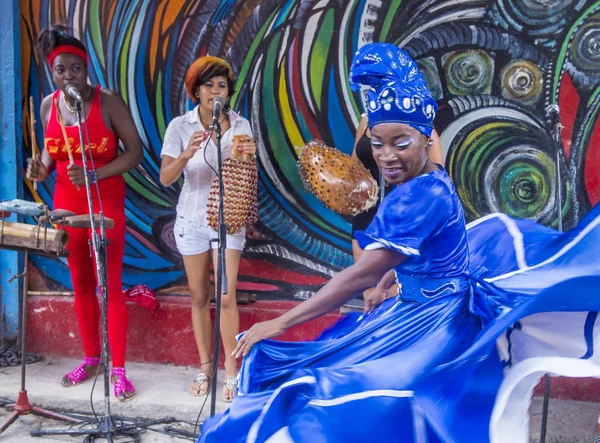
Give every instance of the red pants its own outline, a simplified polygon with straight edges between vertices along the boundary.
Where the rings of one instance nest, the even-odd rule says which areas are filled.
[[[69,266],[75,298],[75,308],[86,357],[101,356],[100,320],[101,313],[96,292],[97,285],[95,259],[91,245],[91,229],[67,228],[69,256],[67,260]],[[122,268],[125,240],[125,214],[124,210],[125,196],[102,197],[104,216],[114,220],[114,228],[105,230],[109,241],[106,252],[108,299],[108,334],[113,366],[122,368],[125,362],[126,340],[128,321],[128,313],[122,288]],[[76,214],[89,214],[87,199],[73,198],[57,184],[54,200],[54,208],[70,210]],[[94,212],[99,214],[99,205],[94,194]]]

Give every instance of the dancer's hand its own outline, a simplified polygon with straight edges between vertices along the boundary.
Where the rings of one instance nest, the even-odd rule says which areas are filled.
[[[49,174],[48,170],[41,160],[40,154],[38,153],[32,158],[28,158],[27,162],[28,164],[27,171],[26,175],[28,180],[33,180],[37,182],[41,182],[46,179]]]
[[[280,325],[279,318],[255,324],[244,334],[231,354],[236,358],[244,357],[249,353],[253,345],[259,341],[279,335],[285,331]]]
[[[389,298],[389,292],[386,290],[379,287],[367,289],[363,294],[364,300],[364,313],[372,311],[378,307],[382,302]]]
[[[363,293],[364,299],[364,313],[372,311],[387,299],[392,297],[398,294],[398,286],[393,272],[388,272],[376,287],[367,290]]]
[[[202,148],[202,144],[208,137],[208,132],[204,130],[205,131],[195,131],[190,138],[188,145],[184,152],[180,155],[186,160],[190,160],[196,153],[196,152]]]

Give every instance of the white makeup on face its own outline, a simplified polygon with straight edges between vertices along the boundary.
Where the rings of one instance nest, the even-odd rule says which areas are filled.
[[[414,140],[411,136],[410,138],[402,140],[396,143],[395,146],[401,148],[405,147],[411,144]]]
[[[393,145],[397,148],[404,148],[408,146],[412,143],[413,143],[414,139],[415,138],[411,137],[409,138],[400,140]],[[380,148],[385,144],[383,143],[375,140],[371,140],[371,146],[374,148]]]

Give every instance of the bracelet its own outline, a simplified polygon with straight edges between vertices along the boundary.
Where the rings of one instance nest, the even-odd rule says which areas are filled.
[[[97,182],[97,178],[95,172],[93,171],[88,171],[88,172],[90,179],[90,185],[92,185],[96,183]]]

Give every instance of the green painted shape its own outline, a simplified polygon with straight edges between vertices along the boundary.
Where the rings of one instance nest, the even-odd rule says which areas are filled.
[[[387,11],[386,16],[382,25],[380,36],[379,40],[383,42],[386,41],[393,21],[396,16],[396,14],[402,3],[402,0],[393,0],[390,5]]]
[[[159,133],[162,137],[166,131],[166,125],[164,117],[163,109],[162,90],[162,72],[158,71],[157,82],[156,92],[157,90],[156,99],[156,112],[155,114]]]
[[[90,24],[95,24],[90,27],[92,39],[93,44],[96,49],[96,53],[101,65],[104,66],[105,64],[105,58],[103,44],[100,27],[100,17],[99,12],[101,7],[100,0],[91,0],[89,7],[90,15]]]
[[[130,23],[125,40],[123,46],[124,50],[120,55],[120,69],[121,73],[120,78],[120,82],[122,94],[121,94],[125,102],[129,105],[128,94],[126,94],[127,88],[127,80],[128,78],[127,65],[129,54],[129,49],[131,45],[131,39],[133,32],[135,24],[134,19]]]
[[[330,9],[325,15],[319,26],[319,33],[314,43],[309,62],[310,70],[310,78],[311,88],[313,91],[317,107],[321,109],[324,79],[326,78],[325,71],[327,67],[328,54],[333,34],[334,12]]]
[[[256,37],[250,47],[248,54],[245,58],[244,63],[236,80],[236,84],[243,84],[254,61],[255,54],[260,44],[263,43],[263,39],[267,31],[276,17],[277,12],[273,12],[265,23],[258,32]],[[236,88],[236,91],[231,99],[231,107],[234,108],[239,95],[239,88]]]
[[[166,208],[170,208],[171,204],[167,200],[162,198],[156,194],[153,190],[146,187],[137,180],[128,172],[123,174],[126,184],[130,187],[137,193],[148,200],[158,205]]]

